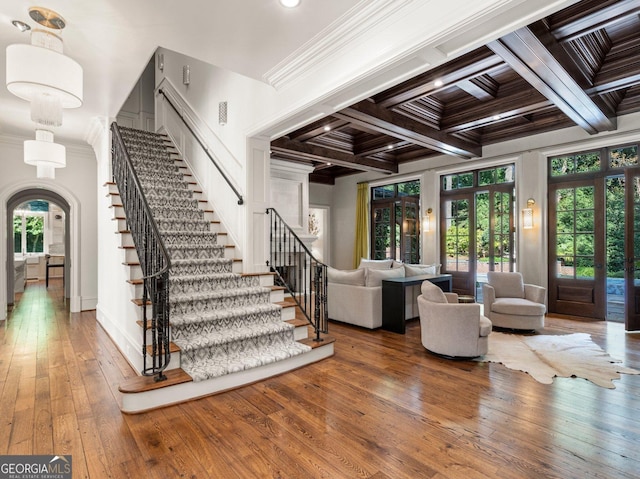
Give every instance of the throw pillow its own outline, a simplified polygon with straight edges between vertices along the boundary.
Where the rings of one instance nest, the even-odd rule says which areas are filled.
[[[330,267],[328,267],[327,277],[327,281],[333,283],[350,285],[363,286],[365,285],[365,269],[349,270],[341,270]]]
[[[426,274],[436,274],[437,269],[435,265],[413,265],[405,264],[405,273],[407,277],[412,276],[416,276]]]
[[[392,267],[394,260],[390,259],[380,260],[373,260],[362,258],[361,259],[358,269],[368,268],[369,269],[389,269]]]
[[[373,269],[367,269],[366,280],[366,287],[376,287],[381,286],[382,280],[387,279],[404,277],[405,273],[404,268],[396,268],[387,270]]]

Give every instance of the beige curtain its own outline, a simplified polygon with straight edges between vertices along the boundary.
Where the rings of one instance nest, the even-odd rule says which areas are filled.
[[[358,268],[361,258],[368,258],[368,238],[369,234],[368,227],[368,219],[369,215],[368,206],[368,200],[369,192],[368,183],[358,183],[356,208],[355,237],[354,255],[353,259],[354,263],[354,268]]]

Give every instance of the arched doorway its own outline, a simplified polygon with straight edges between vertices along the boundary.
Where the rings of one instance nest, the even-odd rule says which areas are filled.
[[[57,205],[64,213],[64,252],[68,259],[71,255],[71,208],[67,200],[57,193],[52,191],[41,188],[27,188],[16,193],[9,197],[6,204],[7,208],[6,229],[6,284],[7,304],[13,304],[14,300],[15,288],[14,277],[15,273],[14,254],[14,217],[13,212],[18,206],[24,203],[36,200],[43,200]],[[70,278],[71,269],[69,260],[64,260],[64,278]],[[72,281],[66,280],[64,294],[67,299],[70,295]]]

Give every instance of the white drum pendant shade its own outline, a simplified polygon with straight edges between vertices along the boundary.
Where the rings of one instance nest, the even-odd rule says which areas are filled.
[[[66,166],[66,150],[64,146],[53,142],[37,140],[28,140],[24,142],[24,162],[29,165],[37,166],[37,170],[38,178],[49,178],[53,179],[55,176],[54,168],[61,168]]]
[[[59,97],[63,108],[76,108],[82,106],[83,96],[83,69],[77,62],[63,54],[47,48],[26,44],[14,44],[7,47],[6,52],[6,85],[9,91],[20,98],[32,102],[38,95],[45,94]]]

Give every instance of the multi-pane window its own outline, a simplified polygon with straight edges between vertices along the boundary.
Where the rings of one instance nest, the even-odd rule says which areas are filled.
[[[609,168],[622,168],[628,166],[638,166],[638,145],[631,145],[633,146],[618,147],[609,149]]]
[[[600,154],[599,150],[590,152],[554,157],[550,159],[550,166],[551,176],[561,176],[570,175],[578,173],[586,173],[600,170],[601,166]]]

